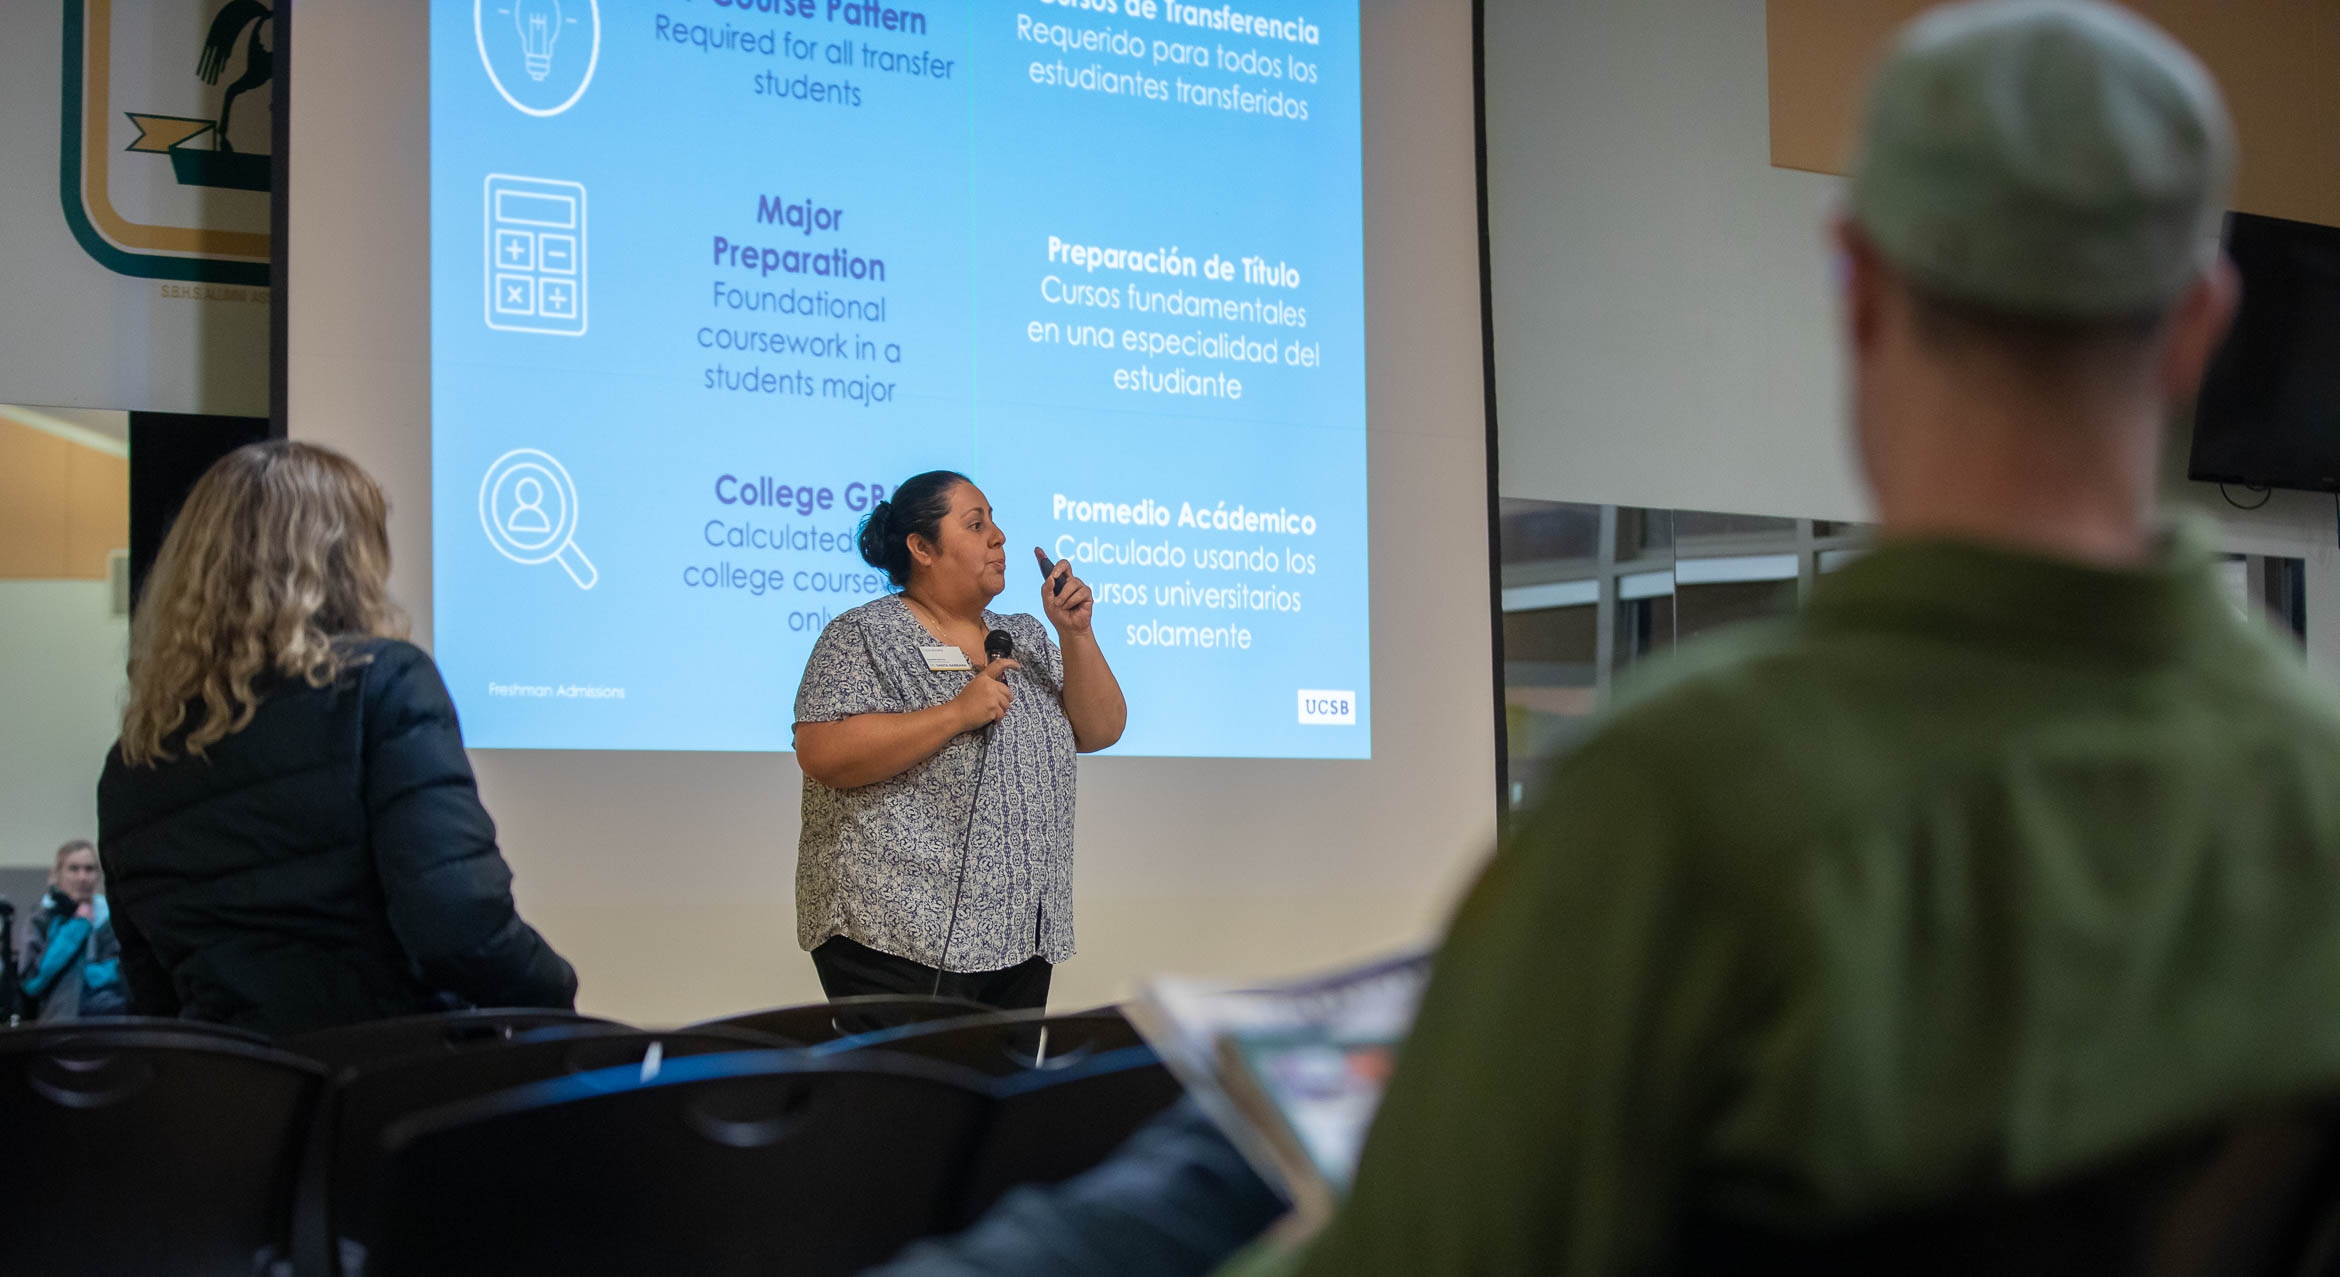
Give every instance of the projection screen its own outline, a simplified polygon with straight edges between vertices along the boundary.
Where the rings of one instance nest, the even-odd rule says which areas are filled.
[[[653,1020],[808,994],[811,972],[789,941],[796,807],[789,710],[813,633],[887,587],[851,550],[860,515],[914,470],[963,470],[991,496],[1012,557],[998,611],[1038,612],[1036,547],[1099,588],[1097,630],[1130,695],[1130,733],[1080,772],[1078,957],[1058,979],[1065,996],[1107,997],[1147,969],[1257,973],[1340,959],[1424,934],[1491,836],[1494,811],[1469,5],[1446,0],[1284,0],[1280,3],[465,0],[394,6],[307,0],[283,20],[291,108],[282,271],[289,432],[347,449],[385,481],[394,501],[395,587],[446,676],[529,912],[582,966],[588,1004]],[[700,920],[644,950],[641,919],[688,903]]]

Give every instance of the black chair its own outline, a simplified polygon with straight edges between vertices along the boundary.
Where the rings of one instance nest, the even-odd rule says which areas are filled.
[[[428,1014],[359,1023],[288,1036],[280,1042],[287,1049],[316,1060],[335,1071],[392,1062],[412,1057],[434,1057],[505,1039],[527,1030],[586,1024],[612,1024],[606,1020],[558,1010],[517,1008],[470,1010]]]
[[[720,1027],[741,1028],[761,1033],[792,1045],[807,1046],[926,1023],[992,1014],[992,1007],[958,998],[873,995],[757,1011],[705,1021],[689,1027]]]
[[[1013,1187],[1059,1183],[1099,1165],[1133,1134],[1178,1100],[1184,1090],[1118,1010],[1106,1008],[1053,1016],[1034,1011],[997,1013],[948,1023],[919,1025],[840,1041],[810,1049],[815,1057],[849,1059],[880,1053],[917,1056],[974,1070],[995,1078],[993,1102],[950,1212],[950,1228],[962,1228],[976,1221]]]
[[[1039,1011],[989,1011],[978,1015],[877,1030],[819,1045],[815,1049],[822,1055],[873,1050],[915,1055],[962,1066],[996,1077],[1068,1068],[1100,1053],[1145,1047],[1145,1042],[1119,1010],[1109,1007],[1052,1015]]]
[[[1148,1047],[1142,1045],[1094,1054],[1060,1070],[1034,1069],[1021,1076],[998,1079],[988,1122],[968,1166],[951,1214],[951,1229],[973,1225],[1013,1188],[1058,1183],[1097,1167],[1131,1136],[1177,1102],[1184,1090]]]
[[[665,1061],[715,1053],[771,1049],[770,1040],[742,1030],[680,1030],[662,1033],[589,1022],[523,1030],[508,1038],[476,1039],[436,1054],[410,1055],[387,1063],[345,1069],[331,1088],[313,1145],[301,1229],[332,1240],[324,1249],[305,1243],[303,1256],[321,1256],[323,1263],[303,1262],[310,1271],[333,1270],[350,1277],[364,1273],[377,1240],[375,1205],[380,1193],[383,1132],[399,1119],[526,1084],[589,1073],[636,1082],[663,1069]]]
[[[385,1132],[379,1245],[367,1277],[519,1273],[604,1274],[688,1273],[700,1276],[855,1273],[942,1226],[954,1182],[990,1098],[979,1075],[920,1060],[878,1056],[821,1061],[797,1050],[693,1056],[666,1064],[647,1082],[634,1066],[534,1084],[403,1119]]]
[[[324,1083],[324,1069],[298,1056],[231,1038],[111,1024],[76,1033],[70,1023],[0,1034],[0,1182],[1,1241],[11,1270],[31,1273],[219,1275],[251,1277],[286,1257],[295,1178],[305,1136]]]
[[[202,1021],[160,1017],[122,1016],[104,1016],[26,1024],[0,1029],[0,1041],[31,1040],[38,1037],[64,1035],[85,1037],[91,1034],[121,1031],[172,1035],[202,1041],[227,1041],[262,1047],[276,1047],[276,1040],[256,1031]]]
[[[1787,1231],[1706,1214],[1694,1215],[1685,1230],[1685,1272],[1697,1274],[1795,1273],[1802,1277],[1842,1277],[1889,1272],[1901,1277],[2045,1277],[2084,1273],[2104,1277],[2282,1277],[2340,1273],[2340,1123],[2329,1105],[2288,1115],[2244,1121],[2209,1134],[2171,1140],[2023,1194],[1995,1193],[1822,1231]]]

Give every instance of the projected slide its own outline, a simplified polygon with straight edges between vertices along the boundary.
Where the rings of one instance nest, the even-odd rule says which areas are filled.
[[[434,636],[436,654],[476,747],[787,750],[795,690],[813,639],[830,618],[887,590],[854,551],[856,525],[892,483],[929,468],[964,470],[992,497],[1009,543],[1009,584],[994,610],[1040,614],[1034,545],[1070,562],[1098,593],[1096,632],[1131,701],[1124,754],[1361,759],[1371,752],[1358,13],[1355,0],[962,0],[433,0],[430,98]]]

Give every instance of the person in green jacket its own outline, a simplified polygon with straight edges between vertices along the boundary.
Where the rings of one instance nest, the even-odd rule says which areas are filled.
[[[1822,581],[1804,615],[1685,648],[1565,758],[1459,909],[1342,1210],[1304,1249],[1255,1248],[1236,1267],[1317,1275],[1663,1272],[1705,1221],[1816,1235],[1930,1205],[2038,1187],[2143,1145],[2340,1084],[2340,712],[2291,651],[2221,597],[2206,529],[2159,523],[2156,470],[2165,423],[2190,400],[2229,319],[2238,288],[2215,243],[2235,161],[2227,115],[2204,68],[2141,18],[2095,3],[1980,3],[1937,8],[1903,31],[1874,82],[1837,242],[1856,441],[1881,533],[1872,553]]]

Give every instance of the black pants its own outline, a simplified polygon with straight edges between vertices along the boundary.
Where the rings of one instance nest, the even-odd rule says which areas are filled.
[[[825,993],[830,999],[868,995],[927,995],[936,992],[936,968],[869,948],[839,935],[818,946],[810,953]],[[1051,963],[1036,955],[1014,966],[997,971],[968,973],[944,972],[940,982],[939,995],[965,999],[1005,1010],[1045,1008],[1052,972]]]

